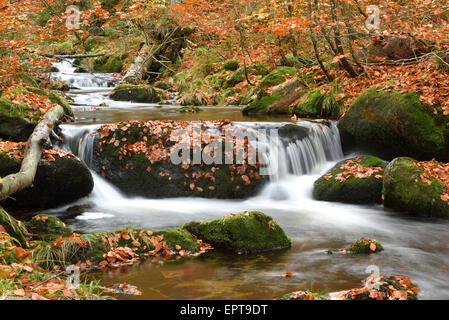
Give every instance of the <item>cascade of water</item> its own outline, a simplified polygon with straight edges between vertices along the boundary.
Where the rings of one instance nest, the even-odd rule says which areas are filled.
[[[53,64],[54,67],[58,68],[59,72],[52,73],[52,81],[66,81],[70,85],[79,88],[106,88],[110,86],[111,80],[111,74],[102,74],[80,73],[75,73],[76,68],[72,64],[74,59],[67,59]]]

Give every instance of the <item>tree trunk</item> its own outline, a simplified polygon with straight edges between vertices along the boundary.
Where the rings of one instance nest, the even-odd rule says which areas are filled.
[[[14,237],[15,239],[19,241],[21,245],[25,247],[27,246],[26,241],[25,234],[27,234],[27,231],[24,225],[19,221],[18,221],[12,217],[0,206],[0,224],[10,236]]]
[[[21,190],[32,185],[36,174],[38,164],[42,154],[42,148],[45,142],[49,141],[49,138],[53,131],[55,125],[64,114],[64,109],[58,105],[48,111],[36,127],[28,140],[23,159],[20,171],[3,178],[1,191],[0,192],[0,202],[4,201],[8,197]]]

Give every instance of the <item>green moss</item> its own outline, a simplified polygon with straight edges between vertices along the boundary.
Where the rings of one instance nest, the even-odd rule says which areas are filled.
[[[176,250],[176,246],[180,246],[182,250],[190,251],[193,253],[197,252],[200,248],[200,245],[192,235],[192,234],[185,229],[181,228],[177,229],[171,229],[160,231],[155,231],[153,235],[164,235],[163,239],[172,250]]]
[[[339,121],[339,129],[345,148],[352,148],[369,147],[371,152],[389,159],[399,156],[410,156],[419,160],[430,160],[434,158],[443,161],[449,161],[449,130],[446,125],[449,121],[449,117],[434,113],[434,108],[420,102],[418,93],[401,93],[397,91],[385,92],[374,87],[365,91],[354,101],[346,115]]]
[[[177,109],[178,112],[183,113],[196,113],[201,112],[204,110],[198,107],[192,106],[187,106],[185,107],[184,107]]]
[[[251,103],[242,110],[243,113],[246,114],[256,113],[261,110],[265,110],[270,106],[277,101],[282,98],[280,95],[263,95],[262,97],[258,98]]]
[[[333,97],[328,97],[322,94],[320,89],[316,89],[310,91],[298,104],[295,108],[291,111],[299,117],[303,117],[314,118],[323,117],[338,118],[340,111],[340,104],[337,103]]]
[[[61,220],[54,216],[46,214],[38,214],[25,224],[30,232],[36,235],[37,239],[45,241],[50,241],[54,240],[60,236],[66,237],[72,235],[72,230],[65,225]]]
[[[171,90],[172,88],[172,87],[168,82],[164,81],[158,81],[154,83],[154,87],[164,90]]]
[[[381,203],[382,187],[382,179],[378,179],[374,176],[382,176],[384,172],[377,172],[366,178],[357,178],[351,175],[344,181],[337,181],[335,177],[346,170],[340,168],[348,160],[343,160],[335,165],[331,170],[314,182],[314,186],[313,195],[316,200],[362,204]],[[358,163],[366,167],[379,167],[383,169],[388,165],[382,160],[376,157],[370,156],[360,156]],[[348,159],[355,161],[355,157],[352,159]]]
[[[126,56],[124,55],[118,56],[120,55],[106,55],[104,56],[98,57],[94,59],[93,69],[95,72],[114,73],[120,73],[122,70],[122,63]]]
[[[358,254],[371,253],[376,253],[384,250],[383,246],[377,241],[375,240],[360,239],[351,244],[347,251]],[[370,247],[372,243],[376,246],[375,250],[373,252]]]
[[[413,159],[405,157],[401,157],[393,160],[386,168],[383,181],[384,206],[399,211],[405,211],[415,215],[421,216],[443,218],[449,218],[449,204],[440,198],[443,194],[446,187],[443,183],[427,174],[425,177],[432,183],[430,184],[424,183],[421,179],[421,175],[425,174],[425,171],[415,165]]]
[[[294,68],[288,67],[282,67],[271,72],[262,79],[259,85],[259,87],[264,89],[278,85],[286,81],[285,75],[286,76],[287,75],[293,76],[297,74],[298,70]]]
[[[118,101],[131,101],[145,103],[155,103],[160,102],[164,95],[162,91],[151,86],[147,85],[137,85],[121,84],[116,87],[113,92],[110,96],[111,99]]]
[[[235,71],[237,70],[239,66],[239,62],[235,60],[228,60],[230,61],[226,61],[223,66],[223,69],[227,71]]]
[[[241,254],[245,254],[257,252],[287,248],[291,246],[291,242],[282,229],[272,218],[261,212],[255,211],[241,214],[230,217],[198,223],[199,222],[191,222],[182,226],[190,232],[194,234],[204,241],[209,243],[214,247],[232,251]]]
[[[63,107],[64,111],[66,115],[73,116],[73,111],[70,105],[64,97],[63,97],[57,92],[53,90],[52,91],[48,91],[38,88],[33,87],[29,87],[25,89],[27,90],[34,93],[44,97],[47,97],[51,102],[56,103]]]
[[[225,89],[233,87],[241,82],[245,80],[245,70],[244,66],[243,66],[236,70],[226,81],[225,80],[224,87]],[[247,69],[247,73],[253,75],[266,75],[268,72],[267,66],[259,64],[253,64],[255,65],[248,66]]]

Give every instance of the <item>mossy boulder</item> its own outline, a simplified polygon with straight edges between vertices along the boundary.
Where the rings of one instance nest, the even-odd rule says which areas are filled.
[[[163,91],[160,90],[148,85],[136,85],[122,84],[115,87],[110,97],[112,100],[121,101],[128,101],[144,103],[157,103],[161,101],[164,96]]]
[[[154,83],[154,87],[164,90],[170,90],[172,89],[172,85],[168,82],[164,81],[158,81]]]
[[[30,220],[26,222],[26,226],[28,230],[31,234],[34,234],[37,239],[45,241],[52,241],[56,239],[60,236],[65,237],[70,236],[73,232],[70,228],[65,225],[60,219],[52,215],[44,214],[40,214],[33,216]]]
[[[44,157],[40,161],[37,170],[33,185],[15,194],[3,203],[4,207],[10,209],[21,209],[26,210],[52,208],[67,204],[89,195],[93,188],[93,178],[87,166],[79,159],[72,155],[68,155],[64,156],[54,155],[54,161],[51,161]],[[9,156],[4,152],[0,152],[0,176],[4,177],[10,174],[19,172],[22,160]]]
[[[441,181],[425,173],[426,172],[416,165],[414,159],[406,157],[401,157],[393,160],[386,168],[383,180],[383,185],[384,207],[399,211],[404,211],[419,216],[442,218],[449,218],[449,203],[440,199],[447,187]],[[431,183],[429,184],[421,180],[422,174]]]
[[[338,163],[329,171],[314,183],[313,195],[315,199],[325,201],[349,203],[362,204],[381,203],[382,191],[382,181],[383,171],[388,164],[382,160],[373,156],[361,156],[355,158],[344,160]],[[349,173],[354,169],[354,174]]]
[[[261,212],[255,211],[225,217],[220,219],[200,222],[191,222],[181,226],[204,241],[210,243],[213,247],[231,251],[241,254],[246,254],[288,248],[291,246],[291,241],[286,235],[282,228],[270,217]]]
[[[196,253],[200,249],[200,245],[190,232],[183,228],[179,228],[177,229],[170,229],[159,231],[155,231],[153,235],[163,235],[163,239],[171,249],[176,251],[183,250],[189,251],[192,253]],[[181,249],[175,249],[178,245]]]
[[[41,112],[38,110],[33,110],[31,107],[24,103],[16,103],[8,99],[2,98],[0,94],[0,138],[13,141],[27,141],[41,117]],[[40,89],[41,88],[28,87],[30,88],[20,88],[16,89],[17,92],[25,95],[30,92],[37,94],[46,98],[50,101],[58,104],[62,106],[66,115],[73,116],[73,112],[68,102],[56,91]]]
[[[120,73],[122,70],[122,64],[124,60],[126,57],[126,55],[106,55],[104,56],[98,57],[94,59],[93,68],[94,72],[113,73]]]
[[[183,131],[195,128],[218,130],[224,134],[225,130],[232,124],[228,121],[204,122],[197,122],[167,120],[163,121],[128,121],[110,125],[105,125],[98,129],[94,142],[93,159],[91,168],[128,195],[141,196],[152,198],[185,197],[219,198],[224,199],[247,198],[253,196],[259,192],[267,178],[259,173],[259,164],[238,165],[234,157],[231,165],[224,158],[188,164],[182,163],[180,158],[178,163],[173,163],[171,153],[177,154],[172,148]],[[186,154],[190,155],[189,161],[194,159],[193,151],[187,147]],[[204,150],[211,143],[203,141],[201,145],[204,159]],[[228,142],[221,140],[224,149]]]
[[[332,97],[328,97],[322,93],[320,89],[316,89],[308,92],[306,96],[292,109],[292,113],[299,117],[310,118],[328,118],[337,119],[340,114],[341,104],[337,103]]]
[[[303,96],[306,91],[301,81],[297,78],[294,78],[287,81],[282,81],[282,83],[273,87],[270,94],[261,87],[259,89],[258,97],[242,110],[243,114],[247,115],[256,114],[287,114],[291,113],[291,105],[302,96]]]
[[[16,104],[11,101],[7,99],[0,98],[0,138],[8,140],[17,141],[26,141],[33,131],[38,121],[39,120],[32,116],[32,109],[25,104]],[[31,115],[31,118],[28,116]]]
[[[399,156],[409,156],[419,160],[430,160],[434,158],[445,162],[449,162],[449,129],[447,125],[449,121],[449,116],[443,116],[439,107],[434,105],[437,114],[434,114],[434,108],[420,102],[419,93],[401,93],[397,91],[386,91],[373,87],[362,93],[352,104],[348,112],[339,122],[339,129],[345,151],[362,150],[389,160]]]
[[[383,247],[377,240],[373,239],[374,240],[362,238],[361,239],[354,242],[349,246],[348,251],[352,253],[359,254],[377,253],[383,251],[384,249]]]

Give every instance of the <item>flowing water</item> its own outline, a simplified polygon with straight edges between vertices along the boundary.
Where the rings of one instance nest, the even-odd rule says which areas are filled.
[[[309,134],[302,139],[282,139],[271,143],[267,157],[280,168],[258,196],[243,200],[218,200],[193,198],[151,199],[126,197],[104,179],[93,173],[95,186],[91,196],[71,205],[52,211],[64,219],[70,227],[79,232],[111,231],[127,226],[156,230],[176,227],[188,221],[219,218],[232,212],[236,213],[246,210],[260,210],[271,216],[283,227],[293,244],[291,249],[247,256],[241,256],[217,252],[211,252],[193,259],[175,259],[162,262],[147,261],[137,265],[95,275],[105,283],[126,282],[138,286],[144,295],[131,299],[272,299],[292,291],[308,289],[334,291],[358,287],[363,279],[372,272],[388,275],[408,275],[421,289],[422,299],[449,299],[449,238],[447,221],[413,218],[399,213],[386,210],[381,206],[365,206],[315,201],[312,197],[313,182],[322,174],[343,158],[338,133],[334,124],[327,126],[313,122],[297,121],[296,126],[308,128]],[[53,75],[57,79],[66,80],[78,89],[70,90],[69,95],[74,99],[75,123],[61,126],[66,140],[64,147],[79,155],[90,165],[93,139],[87,134],[101,124],[126,120],[149,120],[168,119],[203,120],[226,119],[236,121],[237,125],[257,127],[278,126],[293,121],[284,117],[264,119],[243,117],[238,107],[206,107],[204,112],[192,115],[178,114],[174,105],[141,104],[111,101],[107,96],[111,75],[74,74],[70,62],[55,64],[61,71]],[[364,255],[327,255],[326,249],[346,247],[360,237],[375,238],[384,245],[385,251],[378,254]],[[279,277],[287,270],[294,272],[294,278]]]

